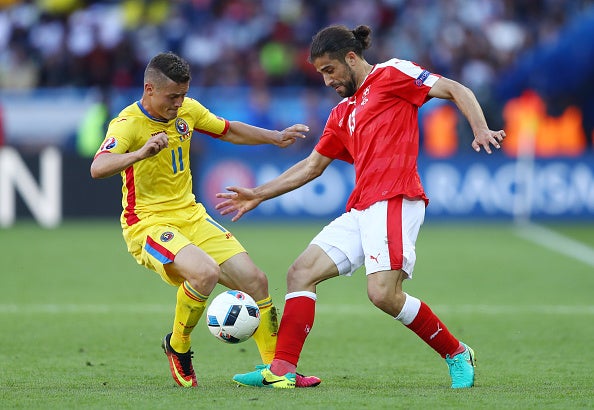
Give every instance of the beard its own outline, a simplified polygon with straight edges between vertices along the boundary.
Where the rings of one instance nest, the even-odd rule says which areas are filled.
[[[347,66],[348,77],[346,81],[342,82],[340,86],[344,88],[343,92],[336,89],[336,91],[342,98],[346,98],[350,97],[356,93],[357,89],[357,83],[355,77],[355,72],[351,68]]]

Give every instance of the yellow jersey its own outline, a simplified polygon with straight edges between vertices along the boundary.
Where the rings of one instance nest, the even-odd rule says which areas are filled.
[[[122,182],[122,205],[123,209],[121,217],[122,227],[131,226],[152,214],[159,213],[167,213],[193,206],[196,202],[192,187],[192,177],[190,169],[190,142],[194,131],[217,138],[226,134],[229,128],[229,121],[214,115],[196,100],[186,97],[178,112],[177,118],[169,121],[157,119],[151,116],[138,101],[123,109],[110,123],[104,140],[95,156],[108,152],[119,153],[133,152],[141,148],[151,136],[164,131],[168,137],[168,146],[156,155],[137,162],[121,172]]]

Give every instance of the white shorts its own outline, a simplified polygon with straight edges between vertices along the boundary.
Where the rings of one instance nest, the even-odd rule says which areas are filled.
[[[365,264],[366,274],[389,270],[403,270],[411,279],[416,259],[415,245],[419,230],[424,220],[425,212],[425,202],[421,200],[411,200],[401,197],[397,197],[384,201],[378,202],[366,209],[361,211],[353,209],[337,218],[324,228],[310,243],[321,247],[335,263],[339,270],[339,274],[349,276],[359,268]]]

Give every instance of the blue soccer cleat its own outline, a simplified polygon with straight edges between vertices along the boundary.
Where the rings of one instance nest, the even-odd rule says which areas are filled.
[[[295,388],[304,388],[315,387],[321,384],[322,380],[316,376],[307,376],[299,373],[295,373]],[[256,365],[256,369],[264,369],[267,365],[261,364],[263,365]]]
[[[296,373],[288,373],[282,376],[278,376],[271,372],[269,364],[265,366],[257,366],[255,371],[243,374],[237,374],[233,377],[233,381],[239,385],[248,386],[270,388],[277,388],[290,389],[295,388],[296,380]]]
[[[464,352],[458,354],[451,358],[448,354],[445,359],[448,366],[452,382],[451,388],[468,388],[474,386],[475,370],[475,357],[474,352],[470,347],[463,343],[462,343],[465,347]]]

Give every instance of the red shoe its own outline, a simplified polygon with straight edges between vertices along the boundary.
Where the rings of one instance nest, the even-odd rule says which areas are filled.
[[[297,373],[296,374],[296,380],[295,387],[300,388],[314,387],[318,386],[321,382],[321,379],[315,376],[305,376],[301,374]]]
[[[197,387],[197,382],[196,375],[193,369],[192,362],[193,353],[191,350],[183,354],[177,353],[170,345],[171,332],[164,337],[162,344],[163,349],[168,358],[169,365],[172,376],[178,385],[185,387]]]

